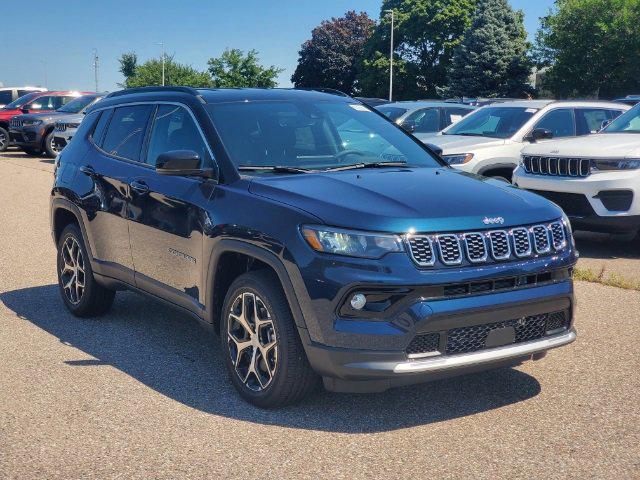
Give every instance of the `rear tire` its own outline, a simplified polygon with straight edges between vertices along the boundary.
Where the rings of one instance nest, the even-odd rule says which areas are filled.
[[[57,269],[60,294],[67,309],[77,317],[90,317],[103,315],[109,310],[114,300],[115,292],[98,284],[94,278],[89,259],[79,227],[75,224],[69,224],[63,231],[58,242]]]
[[[262,270],[245,273],[238,277],[229,288],[223,305],[221,323],[221,339],[224,360],[231,382],[242,397],[249,402],[261,408],[274,408],[299,402],[317,386],[319,378],[309,364],[292,315],[278,277],[272,271]]]
[[[41,156],[41,151],[38,149],[36,149],[28,147],[25,147],[21,149],[28,155],[32,156],[37,157]]]
[[[9,146],[10,140],[9,132],[4,128],[0,126],[0,152],[2,152],[6,151]]]

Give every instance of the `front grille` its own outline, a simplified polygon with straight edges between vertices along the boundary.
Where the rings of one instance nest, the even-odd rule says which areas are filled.
[[[437,235],[437,241],[440,252],[440,256],[443,263],[447,265],[456,265],[461,263],[462,259],[462,255],[460,247],[460,242],[457,235],[451,234]]]
[[[487,347],[487,338],[492,330],[507,328],[514,328],[514,343],[521,343],[540,339],[546,336],[556,334],[568,328],[570,318],[567,311],[558,311],[549,313],[524,317],[486,324],[469,326],[451,329],[447,331],[426,333],[416,335],[407,348],[406,353],[411,357],[415,357],[421,354],[439,352],[440,337],[444,335],[444,354],[451,355],[469,353],[493,347]]]
[[[469,233],[464,235],[464,243],[466,250],[467,256],[470,261],[474,263],[486,261],[487,257],[487,250],[483,234],[477,233]]]
[[[65,123],[55,123],[55,130],[59,132],[63,132],[66,131],[67,127],[67,124]]]
[[[427,267],[434,266],[438,261],[445,266],[469,265],[494,261],[501,261],[526,258],[536,255],[546,254],[564,249],[567,245],[568,233],[561,221],[529,227],[516,227],[510,230],[496,230],[484,232],[473,232],[426,235],[407,235],[406,241],[411,258],[419,267]]]
[[[537,225],[532,228],[533,237],[534,241],[534,245],[536,252],[540,254],[550,252],[549,232],[548,228],[543,225]]]
[[[18,119],[12,119],[10,122],[10,126],[13,128],[18,128],[22,127],[23,123],[23,121]]]
[[[558,157],[528,156],[526,155],[522,157],[522,164],[526,173],[537,175],[564,176],[581,177],[587,177],[591,172],[591,159],[583,158],[564,158]]]
[[[489,233],[490,242],[492,255],[494,259],[499,260],[505,260],[509,258],[511,254],[511,250],[509,240],[509,238],[506,231],[494,231]]]
[[[433,352],[437,352],[439,347],[440,335],[439,333],[429,333],[415,336],[414,338],[407,348],[406,352],[409,356],[413,356]]]
[[[411,255],[414,261],[421,266],[430,266],[434,264],[435,260],[432,241],[429,237],[419,236],[421,237],[410,237],[408,240]]]

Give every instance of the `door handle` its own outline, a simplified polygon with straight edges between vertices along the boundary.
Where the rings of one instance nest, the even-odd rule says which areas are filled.
[[[81,166],[79,169],[82,173],[90,177],[96,176],[95,175],[96,173],[94,168],[90,165],[84,165],[86,166]]]
[[[139,180],[135,180],[129,183],[129,185],[132,190],[141,195],[143,195],[149,192],[149,188],[147,184],[144,182]]]

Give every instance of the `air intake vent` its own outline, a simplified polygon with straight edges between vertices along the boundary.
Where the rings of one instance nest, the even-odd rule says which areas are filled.
[[[446,234],[444,235],[438,235],[437,240],[440,251],[442,262],[447,265],[456,265],[462,263],[462,258],[459,239],[458,239],[457,235],[451,234]]]

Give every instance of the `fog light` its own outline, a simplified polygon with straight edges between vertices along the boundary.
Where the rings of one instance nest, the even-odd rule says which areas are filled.
[[[357,294],[354,294],[350,301],[350,303],[353,309],[358,310],[362,310],[366,304],[367,301],[365,295],[360,293],[355,293]]]

